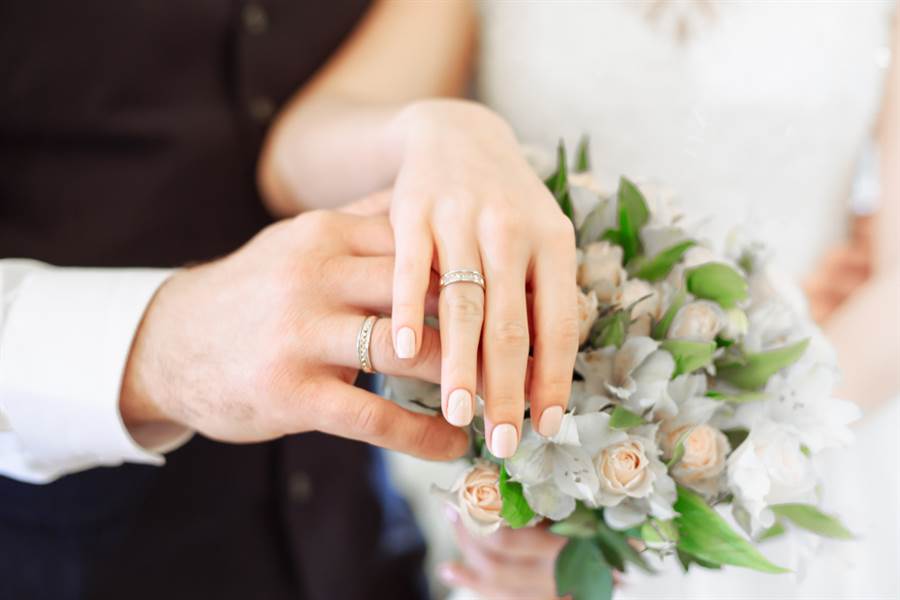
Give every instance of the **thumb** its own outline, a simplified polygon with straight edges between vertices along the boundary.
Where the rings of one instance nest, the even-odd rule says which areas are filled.
[[[373,193],[361,199],[343,206],[339,211],[362,216],[382,216],[388,214],[392,196],[392,189],[386,189],[381,191]]]

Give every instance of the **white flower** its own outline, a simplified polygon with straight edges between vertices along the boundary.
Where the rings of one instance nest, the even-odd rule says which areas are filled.
[[[578,297],[579,340],[579,345],[585,344],[590,334],[591,329],[598,316],[598,300],[595,292],[591,290],[586,294],[578,290]]]
[[[791,427],[771,421],[763,421],[750,430],[748,438],[727,459],[727,484],[734,496],[736,510],[745,511],[749,519],[749,531],[754,535],[774,524],[774,515],[768,507],[774,504],[793,502],[808,502],[813,500],[816,478],[810,461],[803,451],[799,436]]]
[[[594,413],[582,415],[567,413],[563,417],[558,434],[548,439],[533,431],[529,418],[524,421],[522,439],[515,455],[506,461],[506,467],[511,479],[522,483],[525,497],[532,509],[537,513],[553,520],[562,520],[574,511],[576,500],[591,501],[596,494],[599,483],[595,472],[592,467],[592,451],[598,442],[598,437],[595,432],[601,430],[599,422],[608,416],[603,413]]]
[[[697,300],[686,304],[679,309],[675,316],[666,336],[673,339],[684,339],[705,342],[712,341],[725,325],[725,316],[721,308],[715,303],[704,300]]]
[[[749,320],[745,312],[739,308],[735,307],[725,311],[725,319],[723,327],[719,335],[725,339],[736,341],[741,339],[745,336],[749,329]]]
[[[477,460],[468,471],[462,473],[449,491],[436,490],[460,516],[468,531],[478,535],[487,535],[497,531],[503,522],[501,515],[502,499],[499,489],[499,468],[497,464],[483,460]]]
[[[658,349],[660,343],[648,337],[636,336],[628,338],[615,355],[611,377],[607,387],[613,394],[621,400],[623,405],[633,412],[642,413],[647,410],[675,411],[667,391],[668,383],[675,369],[674,359],[668,352]]]
[[[648,283],[639,279],[631,279],[624,282],[612,297],[612,303],[618,308],[624,309],[634,304],[629,315],[632,321],[628,328],[628,334],[635,336],[649,336],[653,320],[659,318],[660,314],[661,300],[659,292]]]
[[[421,412],[425,409],[441,409],[441,391],[439,385],[410,378],[395,376],[385,378],[384,396],[394,401],[404,407],[415,412]]]
[[[593,458],[599,481],[599,488],[593,504],[605,507],[605,519],[610,526],[619,529],[626,529],[643,522],[649,514],[663,520],[676,516],[672,507],[676,494],[675,484],[666,472],[666,467],[659,459],[659,450],[655,442],[655,426],[644,426],[629,433],[608,429],[608,415],[602,415],[607,418],[603,423],[604,427],[598,438],[603,445]]]
[[[588,244],[584,251],[581,263],[578,270],[578,283],[582,288],[591,289],[596,293],[598,300],[608,304],[618,287],[625,279],[627,274],[622,266],[623,254],[622,248],[604,241]]]

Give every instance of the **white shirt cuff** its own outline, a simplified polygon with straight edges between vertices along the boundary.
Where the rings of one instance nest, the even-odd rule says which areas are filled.
[[[0,435],[0,466],[0,473],[31,482],[45,482],[70,472],[102,465],[112,466],[128,462],[162,465],[162,453],[181,445],[191,437],[191,431],[174,425],[148,425],[129,432],[120,418],[119,401],[122,378],[134,335],[150,300],[171,271],[150,269],[115,269],[49,268],[32,271],[19,285],[0,333],[0,413],[5,415],[9,431]]]

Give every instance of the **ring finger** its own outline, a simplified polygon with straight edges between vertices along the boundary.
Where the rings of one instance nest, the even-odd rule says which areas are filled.
[[[447,285],[441,290],[438,304],[439,312],[442,364],[441,369],[442,393],[442,410],[447,421],[458,426],[468,426],[474,415],[474,396],[477,384],[478,352],[484,315],[484,289],[477,283],[462,281]],[[475,237],[462,236],[449,239],[439,239],[437,243],[440,268],[442,274],[452,271],[476,271],[481,274],[481,260]]]

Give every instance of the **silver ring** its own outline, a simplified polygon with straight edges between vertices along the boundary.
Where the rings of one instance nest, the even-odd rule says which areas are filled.
[[[479,271],[475,270],[462,269],[460,270],[453,270],[443,273],[440,279],[440,285],[441,289],[450,285],[457,283],[474,283],[478,285],[484,290],[485,288],[485,281],[483,276]]]
[[[378,317],[374,316],[367,316],[363,322],[358,333],[356,344],[357,355],[361,371],[368,373],[373,373],[375,372],[372,366],[370,351],[372,332]]]

